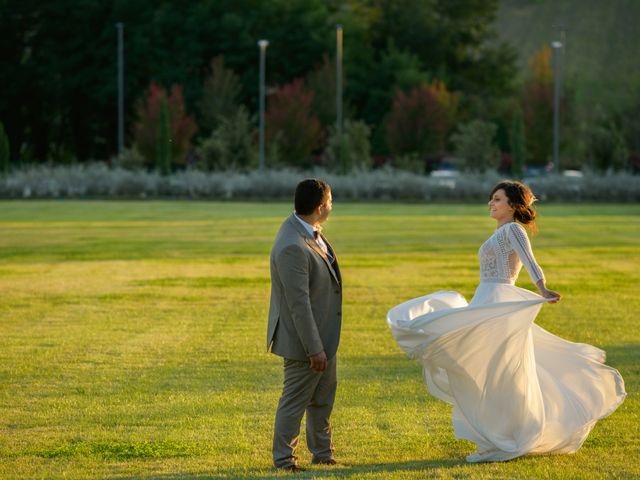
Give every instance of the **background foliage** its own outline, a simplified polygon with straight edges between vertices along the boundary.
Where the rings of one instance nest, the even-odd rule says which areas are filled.
[[[13,157],[36,162],[61,161],[69,156],[79,160],[105,159],[114,154],[116,123],[116,35],[114,24],[120,20],[125,26],[125,101],[128,132],[139,117],[134,110],[152,81],[169,90],[173,84],[183,87],[187,114],[197,114],[205,137],[211,133],[217,110],[228,111],[228,102],[214,107],[204,93],[221,93],[255,111],[257,106],[257,39],[268,38],[268,82],[271,86],[288,84],[312,72],[319,72],[308,82],[320,91],[319,84],[326,84],[317,97],[328,110],[317,112],[325,127],[330,121],[331,109],[324,100],[333,95],[329,68],[335,51],[335,23],[345,25],[345,98],[354,115],[378,131],[383,122],[396,87],[412,88],[436,75],[455,90],[474,91],[477,96],[502,94],[510,85],[515,56],[506,46],[487,43],[495,36],[490,27],[498,2],[461,1],[454,7],[442,0],[392,2],[375,0],[289,2],[285,0],[203,0],[186,4],[172,0],[131,2],[120,0],[112,2],[63,0],[51,3],[4,0],[0,25],[4,35],[0,53],[0,83],[6,91],[0,100],[0,118],[6,125]]]
[[[231,170],[209,171],[202,169],[189,169],[177,171],[170,175],[163,175],[158,171],[148,171],[140,169],[110,168],[104,162],[53,167],[44,165],[32,166],[15,171],[0,180],[0,198],[46,198],[139,199],[156,198],[228,200],[233,199],[291,199],[291,189],[300,181],[311,176],[322,178],[329,182],[337,199],[359,201],[407,201],[423,203],[446,201],[463,201],[486,202],[487,192],[503,177],[491,170],[481,174],[466,172],[460,175],[433,176],[417,175],[411,168],[397,169],[387,166],[375,169],[355,168],[346,175],[342,174],[340,166],[309,171],[294,169],[248,169],[236,164]],[[556,202],[640,202],[640,176],[631,176],[625,173],[612,173],[605,175],[588,173],[582,176],[549,175],[529,179],[528,183],[539,198]],[[351,162],[350,154],[358,150],[358,132],[350,132],[341,157]],[[137,163],[139,155],[134,148],[123,155],[133,166]],[[211,147],[205,141],[203,159]],[[214,144],[214,153],[219,153]],[[424,162],[419,165],[424,171]]]
[[[124,22],[126,146],[144,156],[147,168],[162,168],[140,137],[140,129],[159,132],[154,118],[139,109],[149,98],[151,84],[170,93],[179,88],[183,96],[179,114],[169,101],[171,126],[177,117],[196,121],[179,139],[172,131],[170,170],[191,165],[220,169],[229,163],[247,168],[256,164],[251,155],[229,162],[198,159],[199,148],[223,123],[240,122],[237,111],[242,105],[253,124],[236,143],[255,149],[255,119],[258,103],[258,39],[267,38],[267,110],[271,120],[280,119],[267,147],[269,164],[303,167],[326,163],[336,153],[331,129],[335,122],[335,25],[344,26],[344,106],[346,119],[366,124],[368,145],[358,149],[371,155],[350,163],[377,167],[385,163],[437,166],[454,152],[451,135],[459,124],[479,120],[496,124],[496,143],[501,152],[501,168],[507,172],[515,157],[519,166],[513,172],[527,171],[527,167],[544,168],[550,159],[552,80],[548,45],[564,28],[561,167],[640,172],[640,115],[640,76],[636,63],[640,42],[631,20],[640,14],[638,3],[627,0],[544,2],[458,0],[309,0],[301,3],[284,0],[202,0],[184,3],[177,0],[141,1],[62,0],[55,2],[4,0],[0,3],[0,87],[0,119],[7,134],[11,169],[33,163],[67,163],[116,160],[116,22]],[[398,118],[397,103],[403,94],[406,98],[430,88],[447,114],[425,119],[417,115]],[[282,106],[305,98],[305,115]],[[285,137],[303,132],[304,149]],[[594,132],[615,137],[592,142]],[[519,112],[523,111],[523,126],[513,129]],[[304,93],[289,87],[304,82]],[[418,140],[431,138],[429,148]],[[598,109],[609,119],[604,123]]]

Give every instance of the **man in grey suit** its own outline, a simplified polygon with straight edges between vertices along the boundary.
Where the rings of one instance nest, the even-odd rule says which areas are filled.
[[[332,209],[331,189],[327,183],[317,179],[307,179],[298,184],[295,193],[295,210],[283,223],[276,237],[270,256],[271,292],[267,340],[267,349],[284,358],[284,384],[276,415],[273,443],[274,467],[295,472],[302,470],[297,464],[296,450],[299,442],[300,424],[306,411],[307,445],[312,454],[312,463],[334,465],[330,418],[337,386],[335,357],[340,337],[342,309],[342,280],[335,253],[327,240],[320,231],[320,226],[328,217]]]

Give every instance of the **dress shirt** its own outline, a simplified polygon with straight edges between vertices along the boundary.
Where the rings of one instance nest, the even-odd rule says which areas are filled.
[[[321,249],[325,254],[329,258],[330,262],[333,262],[333,258],[331,254],[319,231],[317,230],[311,225],[303,220],[294,212],[295,218],[301,223],[311,236],[315,238],[316,242]]]

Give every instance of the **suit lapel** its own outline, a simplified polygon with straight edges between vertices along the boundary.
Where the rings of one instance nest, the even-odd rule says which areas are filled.
[[[332,246],[326,238],[321,232],[320,235],[325,243],[330,253],[334,260],[333,263],[329,262],[332,269],[335,273],[339,284],[341,284],[341,273],[339,268],[338,261],[335,251]]]
[[[315,240],[306,236],[305,241],[309,246],[312,250],[322,257],[330,272],[338,284],[340,285],[340,280],[339,276],[334,269],[331,264],[326,254],[322,250]]]
[[[337,260],[335,260],[336,269],[334,269],[327,256],[320,247],[314,238],[309,235],[309,233],[295,216],[293,212],[288,219],[288,220],[297,232],[302,236],[309,247],[316,253],[321,256],[335,280],[340,286],[341,282],[341,276],[337,264]],[[323,239],[335,258],[335,252],[323,235],[322,238]]]

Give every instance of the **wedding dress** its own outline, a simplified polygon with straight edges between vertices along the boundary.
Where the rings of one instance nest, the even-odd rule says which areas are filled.
[[[543,303],[551,300],[514,285],[523,263],[535,283],[545,277],[535,260],[524,228],[516,223],[507,223],[498,229],[479,249],[481,281],[470,304],[457,292],[441,291],[402,303],[388,312],[387,321],[400,347],[423,365],[424,377],[430,393],[453,406],[453,425],[456,438],[466,439],[476,444],[477,450],[466,458],[468,462],[504,461],[528,454],[571,453],[578,450],[597,421],[613,412],[625,398],[624,382],[618,371],[603,364],[606,352],[590,345],[570,342],[548,332],[533,322]]]

